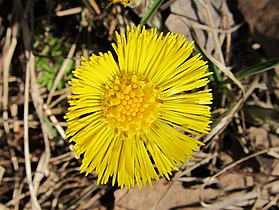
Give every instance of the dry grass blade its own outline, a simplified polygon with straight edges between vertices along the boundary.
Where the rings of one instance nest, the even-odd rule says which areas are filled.
[[[185,175],[190,173],[193,170],[202,165],[207,163],[212,159],[216,157],[217,157],[218,153],[213,153],[215,154],[208,154],[208,156],[201,161],[194,165],[190,167],[183,171],[180,171],[175,174],[174,180],[175,180],[179,181],[181,177]]]
[[[262,208],[262,210],[266,210],[270,209],[273,205],[276,205],[279,199],[279,195],[276,195],[267,205]]]
[[[40,182],[43,178],[44,176],[48,175],[49,171],[48,164],[49,164],[49,160],[51,155],[50,148],[49,140],[47,134],[47,126],[44,120],[43,105],[43,101],[38,91],[38,87],[35,73],[34,69],[35,63],[35,58],[33,54],[31,56],[32,60],[32,64],[33,68],[31,68],[31,93],[32,99],[39,117],[43,136],[44,140],[45,151],[42,155],[40,159],[39,163],[37,167],[36,172],[40,172],[35,174],[33,181],[35,190],[37,192]]]
[[[98,5],[95,0],[89,0],[89,2],[90,4],[97,14],[98,15],[102,14],[101,13],[101,11]]]
[[[44,107],[46,113],[49,117],[51,121],[62,138],[65,139],[66,135],[64,130],[57,119],[52,113],[50,109],[49,110],[45,104]]]
[[[70,15],[72,15],[80,13],[82,10],[82,8],[80,7],[77,7],[73,8],[66,10],[56,12],[56,15],[59,17]]]
[[[0,183],[1,185],[1,181],[5,172],[5,168],[0,165]]]
[[[25,92],[24,101],[24,146],[25,162],[26,174],[27,180],[29,187],[30,194],[32,202],[32,209],[37,210],[41,209],[40,205],[37,199],[36,194],[32,180],[32,172],[30,160],[29,143],[29,125],[28,121],[29,105],[29,101],[30,81],[30,60],[27,64],[26,69]],[[27,57],[29,57],[29,53],[27,51],[26,53]]]
[[[92,208],[92,207],[98,200],[99,199],[104,195],[107,189],[106,187],[105,187],[98,192],[98,193],[93,196],[91,196],[93,192],[99,188],[97,185],[91,185],[93,186],[88,186],[84,191],[83,189],[82,195],[81,195],[79,200],[73,205],[72,206],[71,208],[75,209],[78,207],[80,208],[78,209],[84,210]]]
[[[219,69],[227,76],[239,87],[243,94],[245,93],[245,90],[242,84],[241,83],[227,67],[216,59],[211,55],[209,54],[205,48],[203,48],[197,36],[196,37],[196,41],[203,53],[211,62],[215,64],[218,68]],[[195,28],[192,29],[195,31]]]
[[[225,29],[213,28],[209,26],[200,24],[193,24],[192,27],[196,29],[202,29],[209,32],[227,33],[231,33],[236,32],[242,25],[243,27],[243,24],[239,24],[235,26],[230,28],[231,29]]]
[[[4,53],[5,57],[3,59],[3,96],[2,100],[3,106],[3,111],[4,127],[6,132],[9,133],[8,116],[8,100],[9,94],[8,96],[9,88],[9,84],[8,86],[9,78],[9,74],[11,63],[12,58],[17,44],[18,23],[15,23],[12,28],[8,28],[7,30],[6,37],[6,41],[4,47]]]
[[[31,43],[29,37],[31,37],[31,33],[24,18],[21,22],[23,33],[23,37],[25,41],[26,54],[27,60],[28,58],[26,69],[25,95],[24,108],[25,106],[24,115],[24,122],[25,131],[24,136],[25,144],[24,146],[27,178],[29,185],[30,192],[32,200],[32,209],[41,209],[41,208],[36,196],[38,188],[39,188],[40,182],[44,176],[44,174],[38,173],[35,174],[33,181],[32,180],[31,172],[31,167],[29,153],[29,143],[28,132],[29,134],[28,127],[29,129],[28,121],[29,99],[29,93],[31,93],[32,99],[37,112],[40,119],[41,126],[45,144],[45,153],[42,155],[36,171],[43,171],[46,175],[48,172],[48,166],[50,155],[50,149],[49,142],[46,131],[46,126],[43,119],[43,111],[42,104],[43,106],[43,101],[38,92],[37,82],[34,69],[35,67],[35,57],[31,51],[29,51]],[[21,7],[20,3],[19,5],[20,9]]]
[[[226,197],[224,201],[218,202],[211,205],[207,207],[201,209],[211,210],[222,209],[226,209],[230,207],[233,208],[238,208],[235,206],[241,203],[241,202],[257,198],[259,196],[259,192],[257,191],[252,191],[247,193],[245,190],[237,195],[229,196]]]

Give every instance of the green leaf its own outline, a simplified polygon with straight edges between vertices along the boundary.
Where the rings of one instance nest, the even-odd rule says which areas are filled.
[[[38,60],[36,62],[37,69],[41,69],[40,70],[44,69],[44,65],[45,63],[49,63],[51,61],[47,58],[38,58]]]
[[[52,50],[51,52],[51,56],[55,57],[60,56],[62,55],[62,51],[60,50]]]
[[[240,71],[235,74],[235,77],[239,80],[241,80],[247,78],[247,77],[255,75],[266,71],[272,69],[277,66],[279,66],[279,58],[275,58],[262,63],[258,64],[255,65]]]
[[[144,25],[148,20],[158,9],[163,2],[165,0],[155,0],[155,1],[144,15],[141,20],[140,23],[140,24]]]
[[[52,90],[51,89],[53,85],[53,80],[49,79],[51,80],[48,80],[47,87],[48,90]]]
[[[62,80],[61,79],[58,83],[57,88],[58,90],[62,90],[64,86],[64,83],[66,83]]]
[[[43,77],[39,77],[37,80],[37,82],[41,85],[43,85],[44,81],[45,81]]]
[[[55,37],[51,38],[49,41],[49,45],[51,46],[54,46],[58,43],[59,39],[57,38],[53,38]]]
[[[45,45],[41,53],[43,55],[47,55],[48,54],[50,50],[50,46],[46,45],[46,47]]]
[[[33,48],[35,49],[39,47],[40,45],[40,41],[39,40],[35,40],[35,42],[33,44]]]

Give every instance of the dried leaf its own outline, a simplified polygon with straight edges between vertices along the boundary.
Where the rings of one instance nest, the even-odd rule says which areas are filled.
[[[190,207],[199,203],[200,185],[196,185],[192,188],[184,188],[182,182],[176,182],[172,183],[162,179],[158,182],[154,182],[153,189],[148,186],[141,189],[134,188],[130,190],[126,189],[118,190],[115,193],[115,210],[131,209],[136,210],[153,209],[156,205],[156,209],[162,210],[175,208],[180,207]],[[206,189],[205,192],[204,198],[208,200],[216,199],[218,196],[218,190],[212,189]],[[159,199],[161,201],[158,203]]]
[[[167,19],[165,23],[169,30],[174,32],[178,32],[185,35],[188,40],[192,40],[193,38],[190,29],[192,26],[195,30],[200,41],[208,51],[208,52],[212,53],[216,47],[212,37],[212,33],[207,31],[213,31],[217,29],[227,28],[231,27],[234,23],[232,15],[228,9],[227,6],[223,0],[209,0],[207,4],[202,1],[176,0],[171,6],[171,13]],[[210,19],[212,19],[213,23],[211,23]],[[202,29],[203,25],[206,27]],[[209,13],[208,15],[207,10]]]

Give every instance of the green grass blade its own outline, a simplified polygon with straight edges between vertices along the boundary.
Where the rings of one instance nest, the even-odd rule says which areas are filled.
[[[258,64],[255,65],[240,71],[234,75],[239,80],[245,79],[246,78],[250,76],[251,76],[264,72],[273,68],[277,66],[279,66],[279,58],[275,58],[262,63]]]
[[[144,15],[141,20],[140,23],[141,24],[143,25],[146,24],[146,23],[151,16],[155,13],[163,2],[165,0],[155,0],[155,1],[152,5]]]

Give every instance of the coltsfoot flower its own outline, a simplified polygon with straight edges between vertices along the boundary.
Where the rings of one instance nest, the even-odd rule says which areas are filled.
[[[110,0],[111,4],[122,3],[126,6],[131,3],[133,3],[137,0]]]
[[[66,133],[71,142],[75,142],[74,149],[76,155],[84,154],[80,171],[88,173],[95,171],[98,176],[97,184],[106,184],[111,176],[112,186],[117,182],[118,186],[131,188],[136,182],[139,188],[148,183],[152,186],[152,180],[158,180],[160,176],[165,176],[168,180],[173,170],[178,170],[178,166],[193,156],[193,151],[197,150],[202,143],[187,135],[191,134],[198,135],[202,133],[208,133],[210,129],[210,107],[212,96],[210,90],[201,90],[209,81],[207,77],[210,73],[206,73],[207,66],[205,61],[201,60],[201,55],[190,56],[193,51],[193,42],[186,41],[183,35],[168,32],[165,37],[155,29],[146,30],[144,26],[138,26],[137,28],[127,27],[126,35],[116,33],[117,43],[112,45],[116,53],[117,61],[111,52],[91,56],[89,60],[83,59],[82,63],[74,72],[74,78],[68,83],[72,86],[69,98],[69,109],[66,115],[68,126]]]

